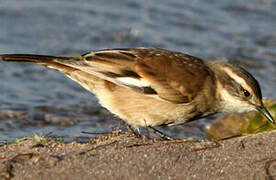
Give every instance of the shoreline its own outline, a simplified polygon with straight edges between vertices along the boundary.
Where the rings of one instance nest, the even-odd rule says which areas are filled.
[[[39,142],[32,139],[23,139],[13,144],[5,145],[0,147],[0,179],[80,179],[142,179],[200,179],[210,177],[217,179],[227,178],[236,179],[260,179],[271,178],[276,175],[276,158],[274,158],[276,151],[274,145],[276,142],[276,131],[258,134],[229,139],[217,142],[205,141],[198,142],[185,139],[181,140],[163,141],[154,139],[138,138],[131,134],[127,133],[117,132],[91,140],[91,142],[82,144],[74,142],[70,143],[65,143],[52,140],[47,140]]]

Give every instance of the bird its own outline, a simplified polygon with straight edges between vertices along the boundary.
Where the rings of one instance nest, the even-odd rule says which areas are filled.
[[[228,114],[239,113],[243,113],[251,111],[260,111],[270,122],[275,124],[275,121],[263,103],[261,89],[257,80],[247,71],[243,68],[239,66],[220,61],[208,61],[184,53],[158,48],[142,48],[135,48],[106,49],[98,50],[86,53],[80,56],[56,56],[29,54],[0,54],[0,59],[5,61],[38,63],[61,72],[76,82],[95,95],[101,105],[120,118],[133,130],[137,131],[141,128],[149,128],[158,134],[163,138],[171,138],[154,127],[165,125],[168,126],[179,125],[218,113],[224,113]]]

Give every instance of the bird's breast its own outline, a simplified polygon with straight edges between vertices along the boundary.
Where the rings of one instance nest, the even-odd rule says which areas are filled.
[[[99,100],[100,104],[119,117],[134,127],[157,126],[167,124],[182,124],[191,119],[195,117],[200,118],[201,115],[205,115],[205,109],[201,109],[196,100],[190,103],[180,104],[176,104],[165,100],[149,97],[142,94],[120,86],[108,82],[104,84],[105,88],[98,88],[95,93]],[[107,89],[106,86],[110,86]]]

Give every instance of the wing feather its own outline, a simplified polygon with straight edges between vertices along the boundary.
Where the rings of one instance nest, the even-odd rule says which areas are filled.
[[[83,60],[78,62],[74,60],[70,61],[61,59],[62,60],[57,59],[56,62],[78,69],[121,86],[123,86],[146,95],[156,95],[156,97],[175,103],[188,103],[192,101],[203,87],[205,78],[210,74],[209,68],[204,63],[202,60],[186,54],[160,49],[139,48],[137,49],[120,49],[102,50],[89,53],[82,56]]]

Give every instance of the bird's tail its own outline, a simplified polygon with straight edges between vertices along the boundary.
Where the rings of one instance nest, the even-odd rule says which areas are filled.
[[[42,55],[28,54],[0,54],[0,59],[5,60],[3,61],[20,62],[29,62],[40,63],[45,64],[54,62],[60,60],[78,60],[81,58],[79,57],[71,57],[53,56]]]
[[[69,66],[66,64],[70,64],[71,61],[79,61],[83,59],[81,56],[77,57],[72,57],[52,56],[43,55],[27,54],[0,54],[0,59],[4,60],[2,61],[17,62],[27,62],[36,63],[55,69],[64,73],[68,75],[69,74],[78,69]]]
[[[84,58],[81,56],[72,57],[52,56],[43,55],[27,54],[0,54],[0,59],[11,62],[31,62],[40,64],[59,71],[62,72],[68,76],[68,77],[82,85],[85,88],[93,93],[94,91],[94,84],[101,80],[100,79],[93,75],[86,72],[82,71],[82,63],[84,63],[85,65]]]

